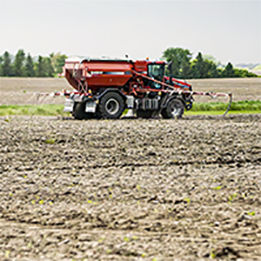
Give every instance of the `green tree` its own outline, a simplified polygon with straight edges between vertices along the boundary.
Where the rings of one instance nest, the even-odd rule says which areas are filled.
[[[36,65],[36,76],[39,77],[44,77],[44,67],[43,58],[44,57],[40,56],[38,57],[38,61]]]
[[[218,71],[217,64],[215,62],[211,61],[205,60],[206,61],[208,65],[207,64],[208,68],[208,78],[219,78],[220,76],[219,69]]]
[[[53,77],[54,75],[54,69],[52,65],[51,58],[49,57],[44,57],[43,60],[44,76],[45,77]]]
[[[9,53],[6,50],[3,56],[2,72],[2,75],[5,76],[12,76],[11,58]]]
[[[235,77],[234,68],[233,70],[233,65],[229,62],[226,66],[222,73],[222,77],[228,78],[229,77]]]
[[[52,65],[51,58],[49,57],[45,57],[39,56],[38,59],[38,61],[36,65],[36,76],[39,77],[53,77],[54,75],[54,70]]]
[[[18,50],[17,55],[16,53],[15,59],[13,65],[14,75],[20,77],[24,76],[25,74],[24,61],[25,63],[25,54],[23,50]]]
[[[25,76],[28,77],[33,77],[35,76],[34,63],[32,58],[30,54],[28,54],[26,58],[25,67]]]
[[[217,65],[212,61],[205,59],[204,60],[204,75],[200,78],[217,78],[219,77],[219,73],[217,69]]]
[[[203,78],[206,74],[205,70],[205,66],[203,58],[201,52],[199,52],[195,60],[193,61],[192,66],[193,78]]]
[[[50,53],[51,62],[52,60],[52,65],[54,69],[55,74],[57,74],[62,73],[63,67],[65,63],[65,61],[68,57],[66,55],[59,53],[55,53],[57,54],[52,53],[51,55]]]
[[[195,60],[193,60],[192,65],[192,74],[193,78],[215,78],[219,77],[219,73],[217,69],[217,65],[212,60],[204,59],[201,53],[202,52],[199,52]]]
[[[3,76],[2,65],[3,59],[1,55],[0,57],[0,76]]]
[[[164,51],[163,56],[167,61],[168,62],[172,62],[172,68],[170,74],[178,78],[190,78],[191,74],[191,65],[190,67],[191,54],[189,50],[188,49],[176,48],[168,48],[168,49]]]
[[[259,76],[254,73],[247,71],[249,70],[243,69],[234,68],[234,77],[257,77]]]
[[[54,75],[54,70],[52,65],[51,58],[49,57],[45,57],[39,56],[38,59],[38,61],[35,67],[36,72],[36,76],[39,77],[53,77]]]

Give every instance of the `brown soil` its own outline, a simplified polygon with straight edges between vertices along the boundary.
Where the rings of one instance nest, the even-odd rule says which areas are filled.
[[[72,90],[72,89],[66,80],[62,78],[5,78],[1,77],[0,80],[0,95],[1,99],[0,101],[0,105],[7,104],[7,105],[14,104],[64,104],[64,97],[41,97],[41,100],[37,99],[37,93],[48,93],[65,90]]]
[[[77,121],[52,118],[26,118],[16,117],[0,120],[0,260],[111,260],[202,260],[212,258],[228,260],[261,260],[261,115],[251,116],[230,116],[225,119],[212,117],[193,117],[178,121],[172,120],[159,120]]]
[[[5,104],[39,104],[44,103],[49,104],[54,103],[59,104],[63,104],[64,100],[64,97],[56,98],[49,97],[38,100],[37,99],[36,93],[43,92],[47,93],[51,92],[60,91],[64,89],[70,90],[71,88],[65,79],[49,78],[0,78],[0,105]],[[261,78],[246,78],[242,79],[213,79],[189,80],[188,82],[192,84],[194,91],[205,91],[233,93],[233,98],[235,101],[242,100],[261,100]],[[226,99],[213,100],[207,97],[194,96],[195,100],[199,102],[214,101],[226,101]]]
[[[204,79],[194,80],[188,81],[193,85],[193,90],[209,92],[207,91],[218,92],[233,93],[233,101],[248,100],[261,100],[261,78],[245,78],[237,79]],[[201,96],[195,97],[196,101],[200,102],[215,101],[205,97]],[[219,100],[222,101],[221,97]]]

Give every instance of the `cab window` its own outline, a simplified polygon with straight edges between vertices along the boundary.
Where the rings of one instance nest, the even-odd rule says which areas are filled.
[[[149,64],[148,67],[148,76],[153,77],[153,78],[158,80],[161,81],[163,80],[164,70],[164,65],[160,64]]]

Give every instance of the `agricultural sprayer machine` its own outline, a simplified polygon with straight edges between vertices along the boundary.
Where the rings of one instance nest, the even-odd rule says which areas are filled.
[[[184,81],[179,80],[173,77],[168,77],[164,75],[167,63],[162,61],[153,62],[146,60],[137,60],[139,61],[125,60],[84,59],[80,62],[67,61],[63,69],[63,75],[68,81],[75,91],[67,91],[54,93],[53,96],[64,95],[66,99],[64,111],[71,112],[75,119],[89,119],[93,118],[114,119],[120,118],[125,110],[129,110],[138,117],[143,118],[150,118],[159,115],[166,119],[173,118],[181,118],[185,110],[190,110],[193,105],[193,95],[203,95],[212,97],[219,97],[221,96],[229,98],[229,104],[224,116],[228,111],[232,101],[232,95],[224,93],[202,92],[197,92],[192,90],[192,86]]]

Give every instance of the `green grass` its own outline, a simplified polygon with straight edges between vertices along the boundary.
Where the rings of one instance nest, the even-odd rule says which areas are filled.
[[[193,108],[189,111],[185,112],[185,115],[202,115],[200,114],[207,115],[222,115],[226,110],[228,106],[228,103],[216,102],[211,102],[209,103],[195,103],[193,104]],[[250,114],[261,113],[261,101],[239,101],[235,102],[232,102],[231,107],[229,111],[229,114],[246,114],[246,113]]]
[[[31,116],[35,115],[46,116],[67,116],[70,114],[63,112],[63,105],[51,104],[44,104],[40,105],[0,105],[0,116],[17,115],[27,115]],[[225,112],[228,105],[227,103],[215,102],[208,103],[194,103],[191,111],[185,112],[185,115],[221,115]],[[229,114],[247,113],[252,114],[257,113],[261,113],[261,101],[239,101],[237,102],[233,102],[230,109]]]
[[[67,113],[63,112],[64,105],[48,104],[43,104],[41,105],[1,105],[0,108],[0,116],[15,115],[27,115],[31,116],[35,115],[44,116],[60,116],[58,115],[64,116],[68,115]]]
[[[223,111],[187,111],[183,114],[188,116],[195,115],[223,115],[225,111],[225,110]],[[261,113],[261,111],[253,111],[249,110],[251,111],[229,111],[228,114],[254,114]]]
[[[261,101],[239,101],[237,102],[232,102],[231,106],[230,111],[257,111],[261,112]],[[206,111],[224,111],[226,110],[228,105],[227,103],[217,102],[211,102],[209,103],[194,103],[191,112]]]

